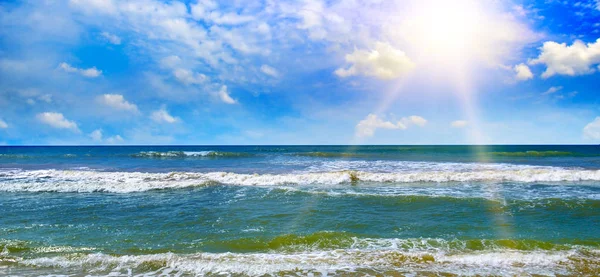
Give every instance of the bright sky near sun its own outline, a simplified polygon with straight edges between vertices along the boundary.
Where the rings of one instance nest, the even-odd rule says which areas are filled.
[[[0,7],[0,144],[18,145],[23,144],[469,144],[600,143],[600,1],[500,1],[386,0],[223,1],[201,0],[182,1],[142,0],[32,0],[28,1],[1,1]]]

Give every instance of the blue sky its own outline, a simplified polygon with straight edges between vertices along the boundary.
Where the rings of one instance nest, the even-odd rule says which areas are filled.
[[[600,143],[600,1],[452,1],[420,0],[396,1],[374,0],[236,1],[86,0],[0,1],[0,144],[17,145],[44,144],[485,144]]]

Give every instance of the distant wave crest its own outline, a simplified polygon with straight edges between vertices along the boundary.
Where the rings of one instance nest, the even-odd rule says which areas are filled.
[[[129,155],[132,157],[141,158],[180,158],[201,157],[209,158],[228,157],[247,157],[254,156],[250,153],[234,152],[206,151],[171,151],[163,152],[149,151],[145,151]]]
[[[518,157],[562,157],[573,156],[571,157],[583,156],[582,154],[574,153],[575,152],[559,151],[522,151],[520,152],[491,152],[490,154],[494,156]]]

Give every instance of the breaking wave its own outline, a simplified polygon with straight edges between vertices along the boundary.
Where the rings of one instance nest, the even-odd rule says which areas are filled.
[[[213,253],[202,252],[189,254],[167,253],[135,255],[117,255],[85,251],[60,255],[44,253],[39,257],[23,258],[5,250],[0,256],[0,264],[7,264],[17,272],[21,268],[31,268],[42,270],[53,269],[65,274],[87,272],[102,276],[130,276],[137,273],[146,276],[183,275],[218,276],[226,275],[245,276],[273,276],[290,275],[294,276],[335,275],[344,276],[348,274],[359,276],[417,273],[425,275],[512,276],[548,276],[563,275],[596,276],[600,273],[600,251],[594,246],[560,245],[545,242],[521,240],[454,240],[432,239],[390,239],[358,238],[342,233],[319,232],[308,236],[284,235],[265,242],[276,246],[273,251],[242,253],[237,252]],[[299,246],[285,252],[277,245]]]
[[[451,182],[466,183],[474,182],[495,183],[513,182],[522,183],[539,183],[600,181],[600,170],[591,170],[556,168],[552,167],[536,168],[525,167],[520,169],[495,170],[489,169],[477,171],[459,171],[382,172],[348,171],[320,172],[308,172],[291,174],[244,174],[228,172],[210,172],[206,173],[188,172],[154,173],[130,172],[108,172],[84,170],[8,170],[0,171],[0,191],[15,192],[21,191],[36,192],[46,191],[63,192],[113,192],[122,193],[163,189],[181,188],[206,185],[213,183],[228,185],[249,186],[282,186],[305,185],[330,185],[372,183],[394,184],[411,183],[447,183]]]

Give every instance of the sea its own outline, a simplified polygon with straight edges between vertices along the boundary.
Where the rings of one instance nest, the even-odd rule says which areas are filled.
[[[384,146],[31,146],[0,146],[0,276],[600,276],[600,145],[477,145],[433,146],[388,145]]]

